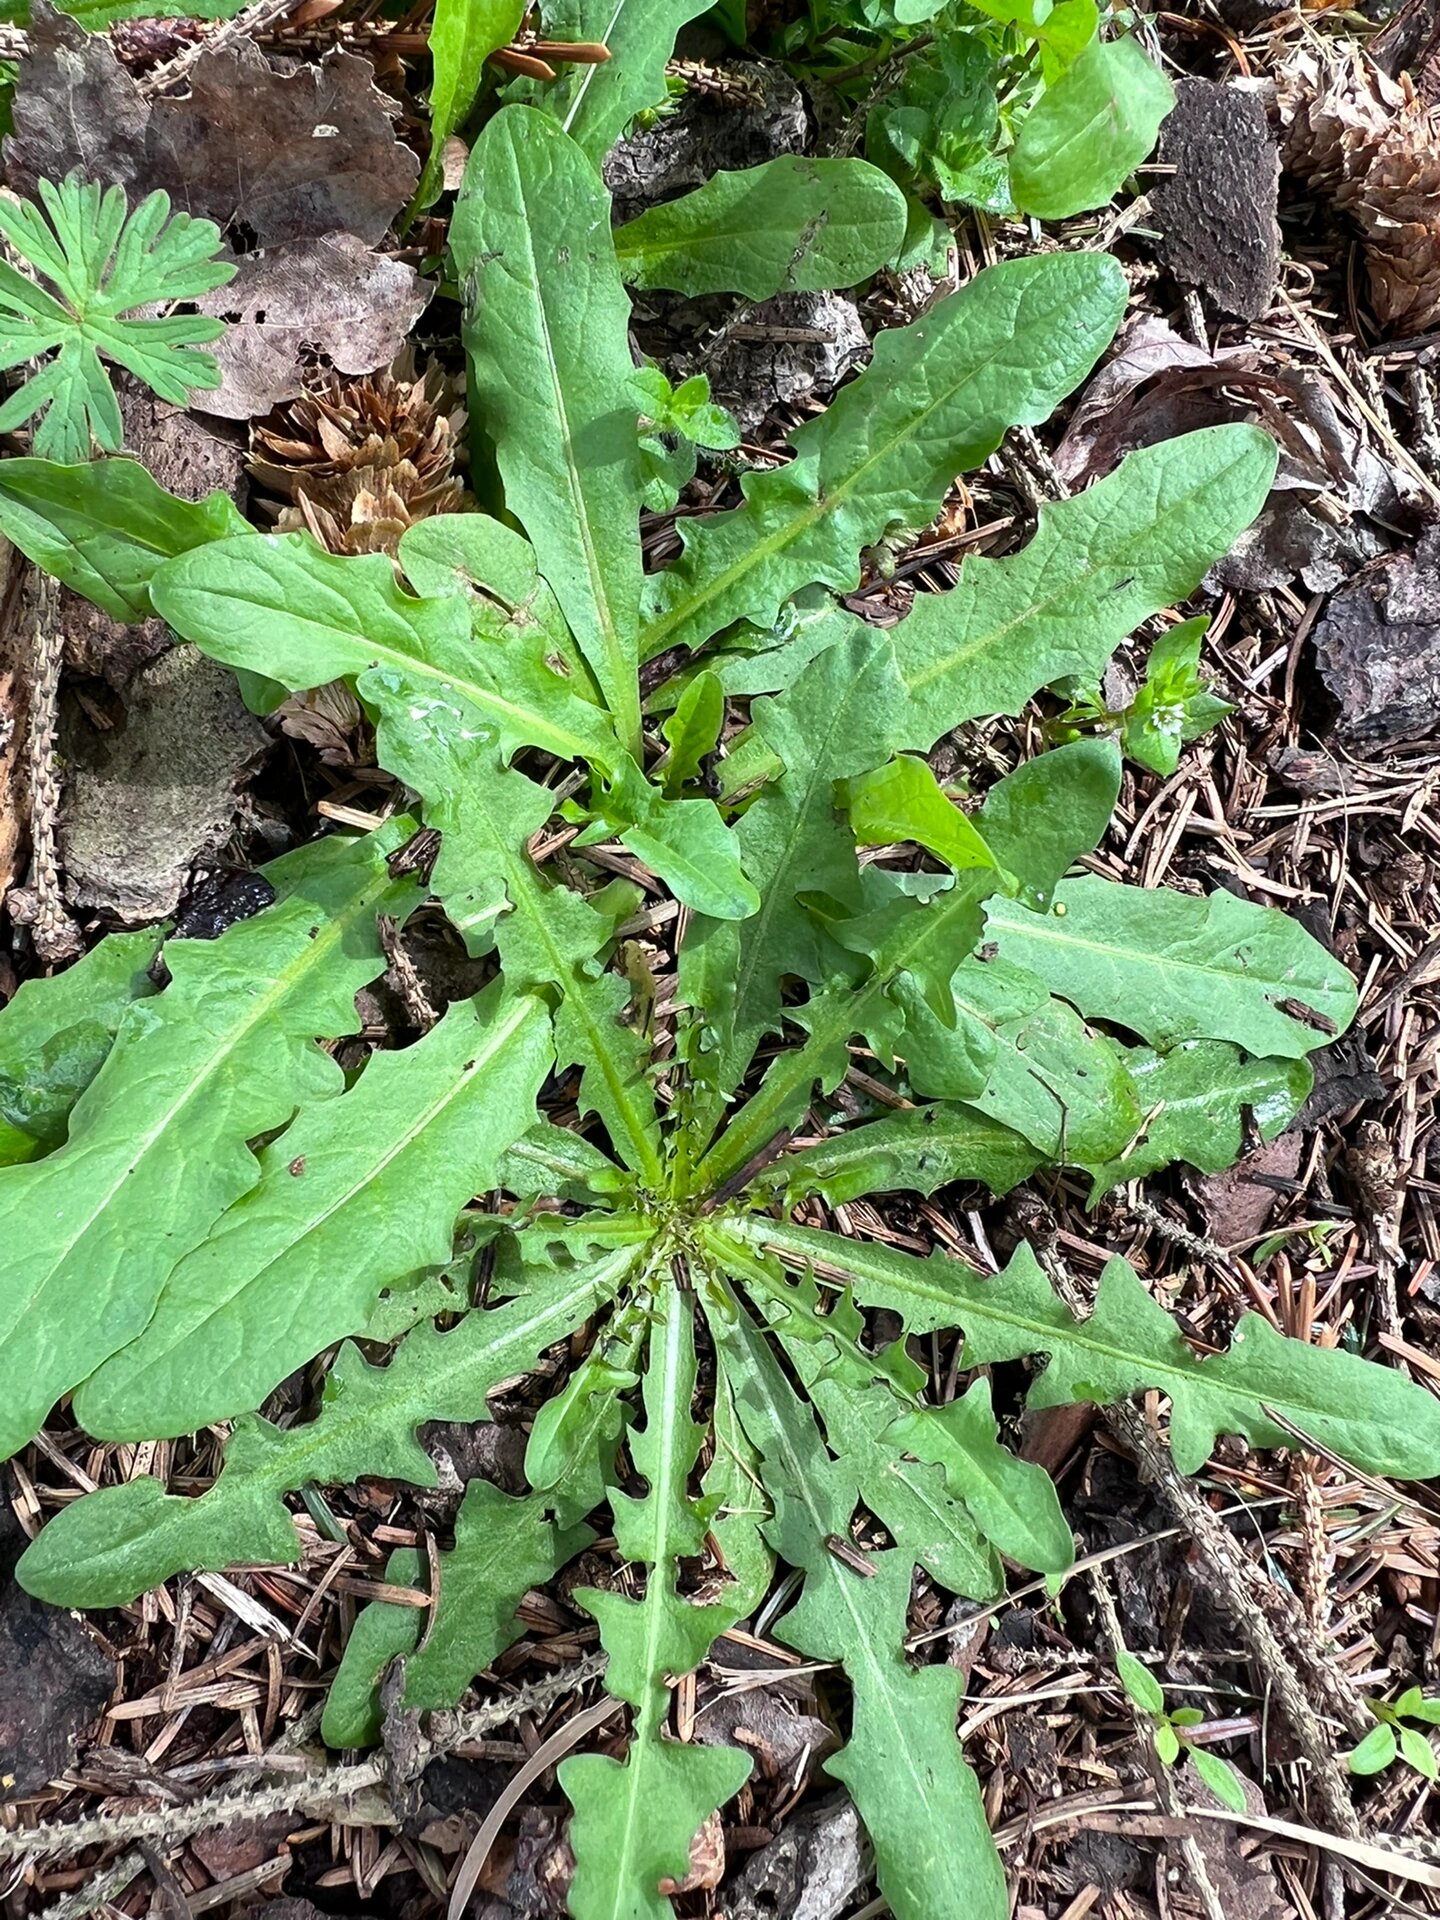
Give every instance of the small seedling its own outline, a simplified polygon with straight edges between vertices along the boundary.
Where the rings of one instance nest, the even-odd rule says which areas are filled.
[[[1167,1709],[1162,1688],[1148,1668],[1131,1653],[1123,1649],[1116,1652],[1116,1667],[1124,1692],[1132,1704],[1151,1719],[1155,1750],[1163,1765],[1173,1769],[1184,1755],[1189,1757],[1202,1781],[1222,1804],[1240,1815],[1248,1811],[1243,1783],[1238,1773],[1224,1758],[1194,1741],[1193,1730],[1205,1720],[1201,1709],[1190,1707]]]
[[[1431,1783],[1440,1778],[1440,1766],[1428,1735],[1419,1728],[1440,1725],[1440,1698],[1428,1698],[1419,1686],[1411,1686],[1394,1703],[1371,1697],[1365,1703],[1378,1723],[1347,1757],[1350,1772],[1367,1777],[1384,1771],[1399,1757]],[[1420,1727],[1405,1723],[1420,1722]]]
[[[1070,740],[1092,730],[1117,736],[1127,757],[1167,778],[1177,770],[1181,750],[1234,711],[1233,706],[1213,695],[1199,673],[1200,650],[1210,621],[1204,616],[1181,622],[1156,641],[1147,660],[1144,678],[1132,701],[1125,708],[1109,709],[1098,690],[1071,691],[1071,704],[1050,729],[1053,738]]]

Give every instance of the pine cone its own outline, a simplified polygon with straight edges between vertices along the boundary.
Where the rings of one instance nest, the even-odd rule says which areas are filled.
[[[1284,134],[1283,159],[1286,169],[1342,211],[1350,211],[1359,199],[1363,180],[1404,99],[1401,89],[1384,75],[1364,64],[1352,48],[1334,53],[1303,49],[1277,78],[1277,97]]]
[[[1416,101],[1410,111],[1399,116],[1365,176],[1355,215],[1364,235],[1372,305],[1380,321],[1402,335],[1415,335],[1440,323],[1440,107],[1423,108]]]
[[[1277,98],[1285,137],[1284,156],[1286,167],[1354,220],[1363,237],[1372,301],[1378,320],[1403,336],[1421,332],[1440,320],[1440,107],[1386,76],[1351,48],[1342,53],[1302,52],[1277,82]]]
[[[324,383],[278,409],[253,429],[250,475],[277,499],[259,502],[283,532],[307,527],[324,546],[337,553],[395,552],[401,535],[414,521],[458,508],[464,488],[454,472],[458,415],[441,412],[446,383],[436,370],[417,380],[412,365],[399,361],[388,372],[357,380],[330,373]]]

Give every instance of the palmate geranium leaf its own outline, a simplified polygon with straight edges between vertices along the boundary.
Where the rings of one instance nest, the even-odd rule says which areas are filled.
[[[903,244],[907,216],[904,195],[880,169],[854,159],[817,159],[788,155],[742,172],[720,172],[691,193],[648,209],[616,232],[615,247],[621,274],[628,284],[644,288],[666,288],[692,295],[729,291],[759,300],[781,292],[851,287],[896,258]]]
[[[476,1002],[456,1002],[432,1032],[403,1052],[375,1055],[351,1091],[308,1107],[261,1153],[257,1181],[211,1227],[204,1241],[170,1270],[145,1329],[79,1387],[76,1415],[96,1437],[127,1438],[187,1433],[258,1406],[282,1379],[333,1342],[364,1329],[382,1289],[449,1260],[455,1219],[469,1199],[493,1186],[503,1152],[535,1121],[535,1098],[553,1057],[548,1010],[534,996],[506,996],[498,981]]]
[[[128,215],[125,191],[70,176],[58,187],[43,179],[38,185],[44,209],[25,201],[0,203],[0,230],[18,254],[57,288],[54,296],[6,262],[0,262],[0,366],[10,368],[55,350],[56,355],[0,408],[0,431],[12,430],[43,411],[33,442],[35,454],[63,461],[87,460],[93,440],[112,453],[122,446],[123,430],[118,404],[101,358],[121,365],[170,402],[185,405],[192,390],[218,387],[221,375],[213,358],[197,349],[224,333],[224,322],[203,316],[127,317],[146,305],[191,301],[227,283],[238,269],[215,258],[221,235],[213,222],[178,213],[171,219],[169,195],[154,192]]]
[[[0,1412],[0,1458],[30,1439],[54,1401],[143,1330],[174,1263],[201,1242],[221,1213],[257,1181],[260,1166],[245,1142],[287,1121],[301,1101],[337,1095],[344,1078],[314,1038],[355,1029],[354,993],[384,968],[376,914],[405,911],[415,896],[413,881],[392,879],[385,859],[405,837],[394,825],[364,840],[322,842],[291,859],[289,896],[255,919],[238,922],[216,942],[177,941],[166,948],[172,981],[159,997],[136,1000],[122,1019],[114,1047],[73,1111],[65,1144],[42,1159],[0,1171],[0,1204],[8,1225],[0,1265],[0,1334],[14,1372]]]

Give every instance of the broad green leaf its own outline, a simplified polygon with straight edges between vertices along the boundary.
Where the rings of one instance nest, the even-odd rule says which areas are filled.
[[[564,1525],[589,1513],[605,1499],[614,1476],[615,1455],[628,1420],[627,1393],[638,1382],[637,1353],[645,1329],[643,1311],[633,1302],[620,1311],[559,1394],[545,1404],[537,1414],[525,1452],[525,1474],[532,1487],[546,1494],[549,1507]]]
[[[896,903],[903,908],[873,947],[869,975],[859,986],[843,976],[803,1006],[786,1011],[808,1034],[806,1045],[779,1054],[761,1084],[698,1163],[693,1177],[698,1187],[722,1187],[803,1114],[817,1085],[829,1093],[845,1070],[848,1042],[859,1032],[885,1053],[903,1028],[900,996],[914,997],[917,983],[951,975],[957,955],[974,946],[993,875],[974,869],[928,900]]]
[[[229,496],[217,490],[196,504],[168,493],[132,458],[114,458],[68,466],[37,458],[17,457],[0,462],[0,532],[40,567],[123,623],[143,619],[152,612],[148,591],[149,580],[165,560],[211,541],[251,531]]]
[[[913,1399],[913,1392],[902,1398],[876,1377],[880,1361],[858,1345],[864,1322],[847,1301],[798,1335],[795,1315],[779,1320],[776,1330],[788,1359],[824,1424],[826,1437],[841,1470],[852,1477],[855,1491],[909,1554],[947,1590],[977,1600],[993,1599],[1004,1587],[999,1563],[966,1505],[949,1486],[943,1470],[927,1461],[908,1458],[896,1417]],[[728,1269],[740,1280],[750,1280],[743,1253]],[[838,1353],[825,1351],[833,1343]]]
[[[0,1337],[13,1373],[0,1413],[0,1457],[7,1457],[31,1437],[55,1401],[145,1328],[170,1268],[201,1241],[217,1217],[256,1182],[260,1168],[245,1141],[285,1123],[301,1102],[338,1094],[343,1076],[314,1038],[355,1030],[354,993],[384,968],[375,915],[406,910],[414,882],[392,880],[385,861],[405,837],[394,825],[362,840],[321,842],[308,850],[307,875],[283,901],[212,942],[176,941],[166,948],[172,981],[163,994],[132,1004],[104,1064],[74,1108],[65,1145],[39,1161],[0,1170],[0,1206],[8,1226],[0,1259]]]
[[[1112,741],[1087,738],[1030,759],[993,785],[975,822],[997,862],[1018,876],[1035,904],[1048,906],[1055,886],[1079,857],[1094,850],[1104,835],[1119,796],[1121,765],[1119,750]]]
[[[1220,1802],[1232,1811],[1243,1816],[1248,1814],[1248,1805],[1243,1783],[1236,1771],[1226,1760],[1204,1748],[1191,1746],[1189,1756],[1199,1777]],[[1434,1757],[1432,1753],[1430,1778],[1436,1778]]]
[[[850,1474],[822,1446],[811,1413],[799,1400],[756,1333],[733,1321],[721,1335],[721,1355],[747,1432],[763,1458],[766,1483],[777,1500],[776,1515],[766,1531],[782,1557],[806,1576],[801,1598],[773,1629],[781,1639],[809,1657],[841,1663],[852,1690],[850,1740],[825,1769],[848,1786],[874,1845],[880,1886],[898,1920],[1003,1920],[1009,1911],[1004,1874],[991,1842],[975,1777],[965,1762],[954,1729],[964,1679],[949,1667],[911,1668],[902,1650],[915,1556],[903,1549],[864,1555],[864,1572],[848,1566],[831,1544],[847,1542],[856,1495]]]
[[[649,209],[617,231],[614,245],[624,281],[643,288],[666,288],[691,295],[730,291],[760,301],[783,291],[811,291],[853,287],[898,255],[905,235],[906,209],[903,195],[887,175],[863,161],[786,155],[742,172],[719,171],[694,191]]]
[[[418,600],[401,591],[388,555],[339,556],[328,553],[306,533],[224,539],[167,562],[150,581],[154,606],[176,631],[225,664],[270,676],[298,691],[338,678],[353,678],[360,698],[400,729],[439,714],[464,742],[499,743],[507,755],[522,745],[536,745],[559,757],[613,767],[619,756],[608,716],[572,691],[567,679],[547,665],[543,632],[519,630],[497,618],[489,633],[472,632],[472,608],[458,595]]]
[[[525,13],[525,0],[436,0],[428,40],[434,75],[430,95],[429,154],[413,205],[417,211],[431,206],[442,190],[442,165],[445,142],[463,125],[480,90],[485,60],[515,37]]]
[[[1019,1459],[1000,1444],[987,1379],[981,1377],[965,1393],[943,1408],[926,1407],[900,1416],[888,1437],[920,1459],[943,1467],[950,1491],[965,1503],[983,1533],[1000,1552],[1025,1567],[1046,1573],[1062,1573],[1074,1559],[1074,1544],[1053,1483],[1043,1468]]]
[[[1137,166],[1147,158],[1175,98],[1173,87],[1131,36],[1111,42],[1093,38],[1065,72],[1050,86],[1024,119],[1009,159],[1010,188],[1017,207],[1041,219],[1058,220],[1105,204]]]
[[[428,599],[456,593],[476,602],[476,620],[483,633],[493,630],[496,617],[523,637],[534,627],[543,639],[543,655],[553,663],[558,659],[589,700],[601,705],[600,692],[570,634],[555,596],[540,576],[533,548],[522,534],[486,513],[468,512],[430,516],[412,523],[400,537],[398,551],[402,569],[417,594]]]
[[[553,39],[605,44],[612,55],[607,64],[563,66],[554,81],[522,82],[511,88],[508,97],[525,101],[554,117],[598,169],[636,115],[667,100],[666,71],[680,28],[705,10],[703,0],[552,0],[544,15],[547,31]]]
[[[1235,425],[1201,430],[1128,455],[1116,472],[1071,500],[1043,506],[1030,544],[1002,560],[970,556],[950,594],[917,596],[909,614],[892,635],[909,700],[894,748],[928,751],[938,738],[970,718],[1019,712],[1037,690],[1070,676],[1093,683],[1116,647],[1142,620],[1192,593],[1210,566],[1230,548],[1264,503],[1277,464],[1276,445],[1254,427]]]
[[[1143,1712],[1158,1717],[1165,1713],[1164,1691],[1149,1669],[1128,1650],[1118,1649],[1115,1654],[1116,1669],[1125,1693],[1131,1702]]]
[[[580,1590],[574,1597],[596,1617],[609,1659],[605,1688],[634,1708],[628,1753],[623,1763],[602,1755],[573,1756],[560,1764],[559,1780],[574,1808],[570,1832],[577,1865],[569,1903],[576,1920],[623,1915],[668,1920],[671,1904],[658,1890],[661,1880],[687,1877],[691,1841],[702,1822],[740,1787],[750,1771],[750,1757],[736,1749],[680,1743],[666,1735],[671,1680],[696,1668],[719,1633],[739,1617],[727,1604],[696,1605],[681,1595],[677,1585],[680,1561],[701,1554],[707,1525],[686,1486],[705,1434],[689,1413],[696,1383],[692,1294],[668,1287],[656,1300],[644,1386],[645,1426],[631,1437],[630,1452],[649,1489],[640,1499],[615,1489],[610,1493],[616,1537],[624,1557],[649,1568],[644,1597],[637,1600],[615,1591]]]
[[[643,577],[639,532],[640,459],[628,337],[629,307],[614,256],[608,195],[587,155],[543,112],[511,105],[490,120],[474,146],[450,226],[450,247],[467,302],[462,330],[469,363],[472,409],[493,441],[509,508],[517,515],[534,546],[537,562],[603,692],[624,745],[637,756],[640,744],[637,619]]]
[[[955,1025],[947,1028],[918,992],[905,994],[906,1026],[899,1046],[912,1088],[925,1095],[966,1101],[981,1113],[1023,1137],[1055,1164],[1088,1164],[1098,1147],[1104,1157],[1122,1152],[1142,1128],[1144,1115],[1122,1048],[1088,1026],[1037,977],[1000,959],[965,958],[949,984]]]
[[[1011,901],[991,900],[986,928],[1004,959],[1035,974],[1085,1014],[1124,1025],[1159,1049],[1192,1039],[1226,1040],[1257,1055],[1298,1059],[1350,1024],[1358,998],[1350,973],[1294,921],[1273,909],[1262,909],[1221,889],[1204,897],[1130,886],[1088,875],[1059,884],[1051,912],[1039,914]]]
[[[731,1600],[740,1618],[752,1613],[762,1602],[770,1586],[776,1560],[763,1531],[771,1515],[771,1507],[762,1482],[760,1457],[746,1434],[728,1375],[721,1369],[715,1381],[712,1415],[715,1453],[701,1485],[706,1508],[713,1508],[709,1532],[737,1589]]]
[[[687,935],[680,958],[680,994],[710,1038],[703,1054],[691,1068],[711,1092],[704,1124],[718,1120],[724,1097],[739,1083],[760,1040],[779,1025],[782,980],[789,974],[816,983],[836,972],[838,958],[820,923],[798,903],[802,890],[844,902],[856,896],[859,870],[852,838],[838,822],[834,783],[869,766],[884,752],[883,715],[903,697],[888,640],[846,613],[834,616],[844,635],[820,652],[784,699],[756,701],[751,713],[755,732],[786,770],[763,790],[735,827],[743,868],[760,892],[760,911],[740,927],[696,923]]]
[[[1313,1076],[1306,1061],[1291,1059],[1253,1059],[1223,1042],[1187,1041],[1162,1054],[1144,1048],[1130,1051],[1126,1063],[1145,1117],[1142,1132],[1118,1157],[1086,1169],[1092,1173],[1091,1204],[1121,1181],[1139,1179],[1180,1160],[1204,1172],[1217,1172],[1234,1164],[1243,1151],[1247,1111],[1263,1140],[1273,1140],[1291,1122],[1310,1092]]]
[[[495,747],[461,739],[448,709],[421,699],[397,673],[391,684],[397,709],[409,718],[380,728],[380,757],[396,775],[432,799],[426,814],[444,835],[431,880],[434,891],[457,921],[492,925],[507,980],[514,991],[559,995],[555,1016],[557,1061],[582,1067],[581,1111],[599,1113],[619,1159],[653,1188],[661,1182],[661,1160],[655,1102],[645,1074],[648,1048],[644,1035],[623,1023],[629,996],[625,981],[603,968],[612,930],[606,918],[577,893],[542,879],[525,847],[549,816],[554,795],[516,770],[504,768]]]
[[[1056,1296],[1027,1246],[1018,1249],[1004,1273],[987,1280],[938,1252],[925,1260],[815,1230],[753,1218],[728,1218],[727,1231],[801,1269],[808,1267],[853,1289],[858,1301],[899,1311],[912,1334],[959,1325],[967,1335],[963,1365],[978,1366],[1041,1353],[1051,1356],[1028,1396],[1031,1408],[1086,1402],[1106,1404],[1142,1390],[1156,1388],[1171,1397],[1171,1446],[1181,1472],[1197,1471],[1222,1433],[1237,1433],[1256,1446],[1284,1446],[1286,1432],[1265,1411],[1271,1409],[1365,1470],[1406,1478],[1429,1478],[1440,1466],[1440,1402],[1397,1372],[1338,1349],[1320,1349],[1286,1338],[1256,1313],[1243,1315],[1226,1353],[1197,1358],[1124,1260],[1112,1259],[1104,1269],[1094,1311],[1079,1322]]]
[[[1395,1730],[1391,1725],[1382,1723],[1373,1728],[1349,1754],[1347,1764],[1352,1773],[1361,1776],[1376,1774],[1386,1769],[1396,1758],[1398,1746]]]
[[[72,0],[58,9],[81,23],[89,32],[97,33],[118,22],[136,19],[184,18],[198,20],[222,20],[231,18],[240,11],[243,0]],[[14,0],[5,17],[18,25],[28,25],[30,16],[29,0]]]
[[[1408,1764],[1427,1780],[1433,1783],[1440,1777],[1440,1768],[1429,1739],[1417,1729],[1409,1726],[1401,1726],[1396,1730],[1401,1754]]]
[[[769,629],[787,596],[816,580],[844,593],[859,584],[859,552],[897,526],[923,527],[934,517],[956,475],[984,461],[1010,425],[1039,422],[1083,379],[1114,332],[1124,304],[1123,276],[1108,255],[1074,254],[1011,261],[988,269],[911,325],[879,334],[870,369],[790,437],[794,458],[788,465],[745,477],[745,506],[685,527],[685,551],[674,565],[647,585],[648,622],[641,642],[647,658],[673,645],[697,646],[738,619]]]
[[[498,1184],[523,1199],[543,1198],[568,1200],[589,1205],[608,1205],[627,1177],[605,1153],[574,1131],[544,1120],[517,1142],[502,1159]]]
[[[844,782],[837,799],[845,806],[857,844],[866,847],[913,841],[957,872],[969,868],[998,868],[1000,863],[971,820],[945,795],[927,762],[905,754],[871,772]]]
[[[256,1407],[284,1377],[337,1340],[363,1330],[384,1286],[451,1258],[454,1222],[463,1205],[494,1184],[502,1153],[535,1121],[535,1100],[553,1057],[548,1012],[533,996],[505,997],[498,981],[475,1002],[457,1002],[431,1032],[405,1051],[376,1053],[351,1092],[308,1106],[260,1155],[259,1180],[216,1221],[204,1242],[172,1268],[144,1332],[103,1365],[75,1394],[76,1417],[96,1437],[134,1439],[186,1433]]]
[[[720,681],[711,673],[702,671],[689,682],[662,729],[670,750],[663,771],[663,789],[667,798],[676,797],[686,783],[699,778],[705,758],[715,750],[724,720],[725,695]]]
[[[182,1569],[217,1570],[238,1561],[283,1562],[297,1559],[301,1547],[281,1496],[312,1483],[344,1483],[369,1474],[433,1487],[434,1466],[416,1439],[416,1429],[427,1420],[473,1421],[487,1419],[487,1396],[503,1383],[533,1369],[538,1353],[568,1335],[604,1303],[627,1276],[640,1251],[634,1245],[610,1249],[591,1262],[558,1270],[522,1298],[493,1310],[472,1312],[449,1334],[422,1325],[407,1336],[387,1367],[371,1366],[351,1343],[344,1344],[327,1379],[320,1413],[310,1422],[283,1431],[252,1415],[239,1422],[226,1448],[224,1469],[214,1487],[197,1499],[167,1495],[158,1481],[147,1476],[91,1494],[65,1508],[26,1551],[16,1577],[37,1597],[70,1606],[121,1606]]]
[[[454,1548],[439,1555],[438,1584],[429,1610],[376,1602],[362,1612],[351,1633],[320,1724],[322,1736],[330,1747],[367,1747],[381,1738],[383,1717],[378,1698],[379,1684],[392,1658],[405,1658],[404,1707],[426,1711],[456,1706],[473,1679],[526,1631],[515,1610],[531,1587],[543,1589],[562,1566],[596,1538],[587,1526],[558,1527],[542,1495],[510,1496],[482,1478],[470,1480],[456,1520]],[[412,1548],[391,1555],[384,1574],[388,1584],[426,1590],[430,1575],[424,1558]],[[428,1622],[428,1638],[418,1646]]]
[[[6,1130],[0,1149],[0,1162],[29,1160],[56,1147],[63,1139],[71,1109],[99,1070],[132,1003],[158,991],[148,971],[163,938],[163,927],[109,935],[61,974],[25,981],[0,1015],[0,1121]]]
[[[980,1113],[947,1103],[913,1107],[849,1128],[827,1140],[787,1156],[760,1176],[761,1184],[782,1184],[791,1201],[816,1192],[834,1206],[873,1192],[913,1191],[928,1195],[951,1181],[979,1181],[1001,1196],[1036,1170],[1044,1156],[1019,1134]]]
[[[668,798],[648,783],[635,762],[625,757],[601,804],[628,849],[665,878],[673,894],[692,910],[718,920],[742,920],[755,912],[761,903],[756,889],[742,871],[740,845],[711,800],[698,798]]]

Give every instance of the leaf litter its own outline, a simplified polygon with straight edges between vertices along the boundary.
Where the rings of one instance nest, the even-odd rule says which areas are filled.
[[[900,1254],[942,1248],[991,1269],[1022,1244],[1091,1291],[1104,1254],[1123,1251],[1203,1348],[1223,1349],[1241,1303],[1321,1345],[1350,1342],[1379,1316],[1384,1350],[1422,1381],[1435,1375],[1434,1263],[1439,1256],[1428,1098],[1434,1075],[1433,709],[1427,704],[1429,542],[1415,540],[1429,500],[1394,441],[1436,480],[1425,348],[1406,351],[1429,287],[1422,119],[1369,71],[1340,92],[1342,178],[1294,158],[1282,203],[1290,238],[1303,182],[1316,224],[1278,264],[1301,314],[1265,286],[1268,241],[1238,297],[1218,270],[1184,271],[1161,190],[1151,197],[1174,280],[1206,289],[1215,306],[1186,306],[1174,281],[1147,282],[1136,321],[1056,434],[1018,435],[947,498],[937,522],[868,554],[851,604],[883,622],[953,581],[957,558],[1023,547],[1035,507],[1113,474],[1124,456],[1199,426],[1259,418],[1281,442],[1281,470],[1254,543],[1220,565],[1204,659],[1237,716],[1185,752],[1173,784],[1127,771],[1115,824],[1088,861],[1101,876],[1317,909],[1327,940],[1364,984],[1355,1102],[1241,1163],[1246,1218],[1222,1201],[1224,1174],[1199,1193],[1161,1173],[1083,1212],[1083,1185],[1044,1175],[1003,1204],[953,1180],[918,1198],[805,1199],[802,1220]],[[420,173],[358,52],[240,42],[192,67],[189,94],[146,102],[105,43],[37,10],[7,163],[12,187],[75,165],[143,193],[153,184],[225,228],[241,272],[218,309],[250,317],[225,337],[227,418],[243,422],[301,394],[323,359],[342,376],[380,374],[425,306],[416,263],[386,240]],[[382,1597],[420,1612],[437,1558],[432,1516],[394,1483],[363,1482],[300,1511],[300,1567],[186,1581],[123,1613],[131,1661],[103,1742],[23,1811],[127,1810],[168,1770],[167,1795],[222,1782],[235,1758],[281,1741],[308,1696],[313,1648],[328,1674],[360,1601]],[[1137,1819],[1122,1875],[1073,1843],[1104,1838],[1108,1804],[1150,1793],[1136,1730],[1074,1582],[1060,1608],[1029,1614],[1019,1602],[970,1656],[969,1742],[1025,1916],[1168,1910],[1170,1873],[1206,1902],[1163,1801]],[[1314,1698],[1364,1721],[1358,1691],[1426,1676],[1438,1546],[1434,1526],[1311,1450],[1251,1454],[1226,1443],[1201,1482],[1216,1504],[1255,1503],[1246,1521],[1317,1636]],[[380,1799],[344,1831],[343,1858],[296,1822],[253,1865],[168,1842],[103,1895],[138,1916],[154,1883],[198,1912],[283,1888],[400,1911],[434,1911],[495,1787],[471,1781],[469,1802],[419,1851]],[[694,1885],[722,1880],[725,1911],[845,1912],[873,1870],[849,1801],[830,1805],[803,1746],[794,1775],[766,1768],[691,1856]],[[1125,1628],[1205,1705],[1219,1749],[1259,1776],[1272,1736],[1260,1702],[1272,1674],[1234,1650],[1236,1628],[1196,1614],[1192,1581],[1177,1555],[1143,1587],[1117,1582]],[[346,467],[311,415],[289,426],[282,499],[334,550],[390,550],[433,509],[403,433]],[[522,1602],[523,1635],[490,1669],[518,1692],[515,1725],[491,1728],[480,1751],[503,1778],[580,1709],[595,1625],[563,1582],[545,1582]],[[389,777],[342,743],[365,724],[354,708],[330,723],[341,749],[283,790],[267,772],[244,800],[232,845],[252,856],[320,820],[372,821],[398,799]],[[789,1719],[795,1660],[771,1614],[742,1623],[674,1702],[681,1735],[725,1701],[728,1745],[746,1724],[735,1672],[765,1700],[758,1727]],[[767,387],[754,371],[779,320],[743,310],[678,327],[673,371],[732,355],[747,428],[771,461],[814,389]],[[574,1867],[547,1776],[482,1883],[492,1916],[559,1908]],[[122,1483],[157,1463],[87,1439],[62,1418],[10,1471],[13,1503],[27,1530],[94,1479]],[[1317,1848],[1270,1850],[1252,1835],[1242,1872],[1219,1847],[1201,1849],[1219,1911],[1307,1912],[1337,1827],[1320,1818]],[[1202,29],[1174,49],[1225,96],[1215,123],[1259,129],[1245,67],[1276,77],[1282,102],[1324,86],[1286,30],[1247,41],[1238,62]],[[1177,1509],[1143,1492],[1091,1423],[1076,1441],[1071,1489],[1101,1479],[1123,1569]],[[1025,718],[968,728],[940,748],[983,789],[1055,716],[1044,701]],[[1021,225],[951,211],[958,275],[1034,244]],[[862,1054],[831,1097],[802,1117],[820,1141],[875,1111],[876,1060]],[[1332,203],[1364,239],[1373,306],[1358,328],[1333,277]],[[941,1591],[922,1573],[907,1604],[911,1642],[962,1645]],[[158,1442],[176,1489],[202,1491],[220,1463],[216,1436]],[[675,991],[666,924],[635,911],[662,1032]],[[1374,1221],[1393,1204],[1408,1264],[1402,1303],[1384,1303]],[[1378,1113],[1395,1169],[1385,1193],[1341,1147]],[[317,127],[334,125],[360,158],[358,181],[307,174]],[[1387,1778],[1360,1803],[1363,1821],[1390,1847],[1404,1782]],[[734,475],[704,459],[684,511],[735,505]],[[895,283],[879,279],[854,304],[868,334],[903,317]],[[1056,1758],[1054,1807],[1018,1730],[1036,1708]],[[39,1912],[81,1877],[39,1862],[23,1898]],[[534,1376],[497,1404],[522,1433],[546,1396]],[[163,885],[224,836],[238,809],[225,800]],[[577,1667],[569,1698],[528,1700],[527,1676]],[[225,177],[224,142],[243,149],[255,123],[274,133],[251,147],[242,191]],[[614,1588],[618,1569],[602,1539],[585,1567],[590,1586]],[[374,1010],[350,1066],[396,1037]],[[1306,753],[1336,769],[1334,781],[1287,782]],[[286,1422],[309,1391],[296,1377],[269,1407]],[[963,1356],[937,1346],[928,1363],[953,1388]],[[837,1682],[821,1660],[811,1699],[825,1717]],[[665,517],[647,524],[652,558],[675,551]],[[1283,1772],[1270,1767],[1265,1806],[1284,1805]],[[397,987],[407,967],[405,936],[387,961]],[[551,1111],[569,1118],[576,1091],[558,1085]],[[182,152],[200,197],[180,199]],[[144,717],[145,665],[126,724]],[[97,1860],[125,1858],[119,1829]],[[400,1585],[388,1554],[413,1556]]]

